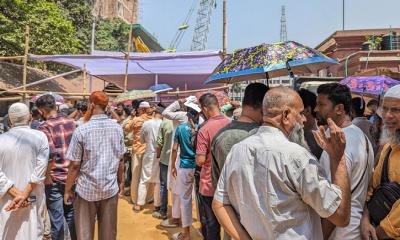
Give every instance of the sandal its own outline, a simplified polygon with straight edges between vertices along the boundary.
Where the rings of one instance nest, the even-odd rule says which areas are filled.
[[[188,238],[185,238],[185,237],[182,232],[178,232],[180,233],[176,233],[172,235],[172,239],[177,240],[184,240]],[[190,240],[190,237],[189,238]]]
[[[152,214],[152,217],[159,219],[165,220],[166,218],[167,220],[167,214],[164,214],[158,211],[154,211]]]
[[[172,223],[171,224],[170,219],[166,219],[160,223],[161,226],[167,228],[175,228],[179,226],[177,223]]]
[[[133,211],[136,213],[140,213],[142,209],[141,206],[137,205],[136,204],[133,208]]]

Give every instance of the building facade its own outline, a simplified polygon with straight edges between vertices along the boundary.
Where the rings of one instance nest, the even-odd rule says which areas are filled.
[[[315,48],[330,58],[337,60],[339,64],[323,70],[319,72],[319,76],[324,77],[328,76],[341,77],[352,75],[379,75],[383,73],[391,77],[398,79],[400,72],[400,49],[397,42],[398,38],[396,33],[400,33],[400,28],[390,29],[369,29],[351,30],[337,31],[331,35]],[[394,44],[389,47],[387,42],[388,36],[391,36],[391,44],[393,39]]]
[[[104,18],[119,18],[123,20],[128,23],[138,23],[138,0],[92,0],[92,14],[99,17]]]

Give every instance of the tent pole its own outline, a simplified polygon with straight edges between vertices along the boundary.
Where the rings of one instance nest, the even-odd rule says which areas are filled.
[[[29,30],[29,25],[26,26],[25,35],[25,46],[23,62],[23,75],[22,84],[24,92],[26,90],[27,78],[27,68],[28,60],[29,42],[29,34],[30,28]],[[26,101],[26,94],[24,94],[23,97],[23,101]]]
[[[155,86],[159,85],[158,84],[158,74],[156,74],[155,77]],[[157,94],[155,97],[155,101],[158,101],[158,97]]]
[[[84,64],[83,69],[83,93],[87,93],[87,89],[86,78],[87,71],[86,73],[86,64]]]

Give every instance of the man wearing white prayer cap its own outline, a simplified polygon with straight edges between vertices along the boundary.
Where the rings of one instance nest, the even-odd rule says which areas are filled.
[[[375,190],[382,184],[381,179],[382,172],[385,159],[387,159],[387,170],[389,182],[400,182],[400,85],[396,85],[388,90],[384,96],[382,107],[382,115],[383,127],[380,141],[383,148],[378,163],[375,168],[367,199],[373,199],[376,193]],[[375,219],[375,214],[365,209],[361,222],[361,231],[363,239],[400,239],[400,198],[391,206],[388,206],[391,211],[385,212],[386,216],[378,221],[374,221],[375,226],[372,225],[370,218]],[[385,206],[389,203],[385,201],[378,205]],[[380,209],[376,209],[373,211],[383,213]]]
[[[42,239],[44,230],[43,219],[45,212],[45,196],[43,183],[49,155],[49,146],[46,136],[40,131],[34,130],[29,127],[30,115],[29,109],[24,103],[15,103],[10,106],[8,113],[12,128],[7,132],[0,135],[0,229],[1,239]]]

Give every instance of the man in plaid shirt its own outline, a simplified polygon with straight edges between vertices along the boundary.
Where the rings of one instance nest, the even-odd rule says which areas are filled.
[[[125,150],[123,131],[121,126],[110,119],[105,115],[105,111],[108,104],[108,96],[102,92],[93,92],[89,98],[89,105],[87,114],[85,115],[86,123],[78,127],[73,136],[66,156],[71,162],[65,188],[64,202],[68,204],[74,204],[78,239],[94,239],[95,222],[97,218],[98,226],[98,239],[115,240],[117,231],[117,215],[118,193],[120,184],[122,180],[123,168],[123,157]],[[72,187],[76,181],[76,188],[74,193]]]
[[[73,120],[62,117],[58,115],[55,99],[51,94],[41,96],[36,102],[36,105],[40,113],[46,121],[41,124],[37,129],[46,134],[49,144],[49,148],[50,152],[49,157],[49,163],[47,168],[45,184],[46,200],[49,215],[51,223],[51,233],[52,239],[64,239],[64,217],[67,222],[71,238],[72,239],[76,239],[76,235],[74,219],[74,211],[72,206],[63,204],[63,200],[65,185],[70,161],[65,158],[72,136],[75,130],[75,124]]]

